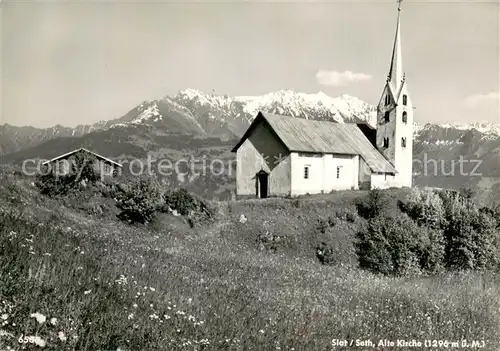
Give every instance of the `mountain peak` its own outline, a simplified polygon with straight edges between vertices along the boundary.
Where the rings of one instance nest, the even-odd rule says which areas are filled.
[[[193,99],[193,98],[206,95],[206,94],[196,89],[191,88],[187,88],[182,90],[181,90],[176,94],[177,96],[182,95],[186,96],[191,99]]]

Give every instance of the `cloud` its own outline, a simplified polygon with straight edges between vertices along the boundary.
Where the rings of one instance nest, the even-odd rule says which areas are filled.
[[[489,93],[482,93],[471,95],[465,98],[464,102],[465,106],[470,108],[480,106],[478,105],[484,104],[490,102],[499,102],[500,100],[500,92],[495,92],[493,91]]]
[[[319,70],[316,75],[316,79],[319,84],[329,86],[341,86],[346,85],[350,83],[354,83],[364,81],[371,80],[372,76],[364,73],[355,73],[351,71],[346,71],[342,72],[334,71]]]

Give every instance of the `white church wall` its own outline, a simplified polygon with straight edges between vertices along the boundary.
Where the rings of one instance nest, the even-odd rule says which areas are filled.
[[[371,189],[386,189],[392,187],[399,187],[394,176],[387,174],[375,174],[375,173],[371,175]]]
[[[339,154],[331,155],[332,154],[324,156],[325,169],[324,174],[323,187],[325,192],[329,192],[335,190],[358,189],[359,165],[359,156],[347,155],[337,155]],[[337,167],[339,167],[339,176],[337,179]]]
[[[310,194],[327,193],[333,190],[358,189],[359,167],[359,157],[352,155],[313,154],[299,153],[295,152],[291,154],[291,196]],[[337,179],[337,167],[339,167],[339,176]],[[307,179],[305,176],[307,166]]]
[[[407,89],[407,83],[405,82],[402,86],[400,95],[398,101],[398,105],[396,109],[396,148],[394,161],[398,173],[397,175],[399,186],[412,187],[413,161],[413,125],[414,115],[412,102]],[[406,95],[406,103],[405,105],[402,98]],[[405,138],[405,146],[402,142],[402,138]],[[403,114],[405,114],[406,122],[403,119]]]
[[[294,196],[308,194],[315,194],[320,193],[323,189],[323,178],[324,166],[323,155],[319,154],[307,154],[292,152],[291,157],[291,195]],[[305,176],[305,169],[307,166],[307,179]]]

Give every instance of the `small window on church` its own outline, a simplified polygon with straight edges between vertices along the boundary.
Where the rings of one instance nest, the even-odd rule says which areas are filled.
[[[407,113],[405,110],[402,114],[402,121],[403,123],[407,123]]]
[[[389,138],[387,137],[383,139],[383,147],[388,148],[389,146]]]
[[[386,112],[385,113],[384,118],[384,122],[387,123],[390,121],[390,112],[388,111]]]
[[[338,166],[337,167],[337,171],[336,176],[338,180],[340,177],[340,168],[342,167]]]
[[[387,95],[385,97],[385,106],[388,106],[390,103],[390,97],[391,96]]]
[[[306,166],[304,168],[304,179],[309,179],[309,168],[310,167]]]
[[[403,95],[403,105],[406,106],[407,104],[407,95]]]
[[[406,137],[403,137],[401,140],[401,145],[402,147],[406,147]]]

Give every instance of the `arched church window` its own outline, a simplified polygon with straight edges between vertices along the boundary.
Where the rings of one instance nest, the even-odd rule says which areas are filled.
[[[401,145],[402,147],[406,147],[406,137],[402,137],[401,140]]]
[[[407,123],[407,113],[405,110],[402,114],[402,121],[403,123]]]
[[[389,146],[389,138],[387,137],[386,136],[383,140],[383,146],[386,148],[390,147]]]
[[[406,106],[407,104],[407,95],[403,95],[403,105]]]
[[[390,103],[390,97],[391,96],[387,95],[385,97],[385,106],[389,105]]]

